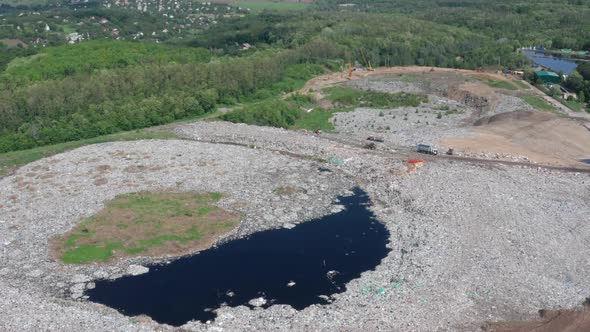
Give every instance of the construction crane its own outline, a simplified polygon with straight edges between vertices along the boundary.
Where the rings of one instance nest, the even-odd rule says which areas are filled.
[[[364,61],[367,69],[368,71],[372,71],[374,70],[371,65],[370,61],[368,61],[362,48],[359,48],[359,50]]]

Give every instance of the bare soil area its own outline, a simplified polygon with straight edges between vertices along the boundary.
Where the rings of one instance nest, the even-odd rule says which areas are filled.
[[[541,164],[584,167],[582,160],[590,157],[590,131],[576,122],[554,114],[531,111],[525,112],[511,112],[496,115],[479,120],[469,135],[462,137],[448,137],[441,140],[441,145],[461,150],[467,153],[476,155],[488,153],[519,155],[527,156],[531,161]]]
[[[512,321],[490,323],[483,327],[486,332],[574,332],[585,332],[590,331],[590,305],[586,305],[582,308],[574,310],[540,310],[539,315],[541,320],[529,321]]]

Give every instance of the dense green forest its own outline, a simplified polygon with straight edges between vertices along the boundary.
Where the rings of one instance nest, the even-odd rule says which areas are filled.
[[[329,70],[341,70],[348,63],[366,64],[361,52],[373,66],[424,65],[475,69],[480,67],[519,68],[528,65],[528,60],[516,51],[518,47],[531,45],[560,46],[583,49],[588,47],[590,29],[579,29],[590,24],[589,0],[567,1],[495,1],[490,3],[482,0],[356,1],[354,6],[342,7],[334,0],[321,0],[298,11],[261,11],[256,13],[238,14],[245,9],[224,9],[223,15],[191,18],[202,23],[190,25],[189,17],[179,18],[150,9],[137,10],[132,7],[104,7],[99,3],[89,2],[87,7],[49,6],[19,17],[21,10],[3,6],[7,29],[2,38],[20,38],[28,47],[0,46],[0,152],[23,149],[151,126],[212,112],[217,105],[261,101],[270,108],[264,101],[300,87],[307,79]],[[216,12],[214,5],[195,5],[179,1],[193,12]],[[567,84],[583,94],[589,83],[574,76]],[[65,33],[83,33],[86,39],[66,46]],[[288,120],[290,110],[275,102]],[[175,15],[185,7],[173,8]],[[231,116],[249,117],[244,113]],[[43,40],[41,45],[30,40]]]
[[[438,23],[450,25],[466,29],[473,32],[480,33],[495,39],[501,39],[511,43],[517,43],[524,46],[533,45],[554,48],[590,49],[590,0],[540,0],[536,1],[522,0],[418,0],[411,1],[401,0],[355,0],[351,1],[331,0],[316,0],[315,7],[322,10],[357,12],[400,13],[416,18]],[[354,4],[353,6],[338,6],[343,3]]]
[[[36,55],[27,57],[20,57],[9,63],[4,71],[0,76],[0,89],[7,86],[22,85],[36,81],[52,79],[59,79],[81,73],[88,74],[101,69],[123,68],[129,66],[140,65],[178,63],[184,64],[208,62],[210,58],[209,51],[205,49],[182,47],[158,44],[117,41],[109,41],[97,40],[78,44],[40,49]],[[23,50],[18,48],[14,50]]]

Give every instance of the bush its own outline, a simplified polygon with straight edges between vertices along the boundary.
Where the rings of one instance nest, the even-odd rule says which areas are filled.
[[[235,123],[243,123],[264,126],[287,128],[295,124],[296,120],[303,114],[299,109],[282,100],[270,100],[244,107],[244,108],[227,113],[221,116],[221,119],[227,121]]]

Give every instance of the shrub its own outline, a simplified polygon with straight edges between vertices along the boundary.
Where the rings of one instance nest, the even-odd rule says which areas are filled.
[[[303,114],[299,109],[282,100],[271,100],[247,106],[241,109],[227,113],[221,116],[221,119],[227,121],[235,123],[243,123],[264,126],[287,128],[295,124],[295,121]]]

